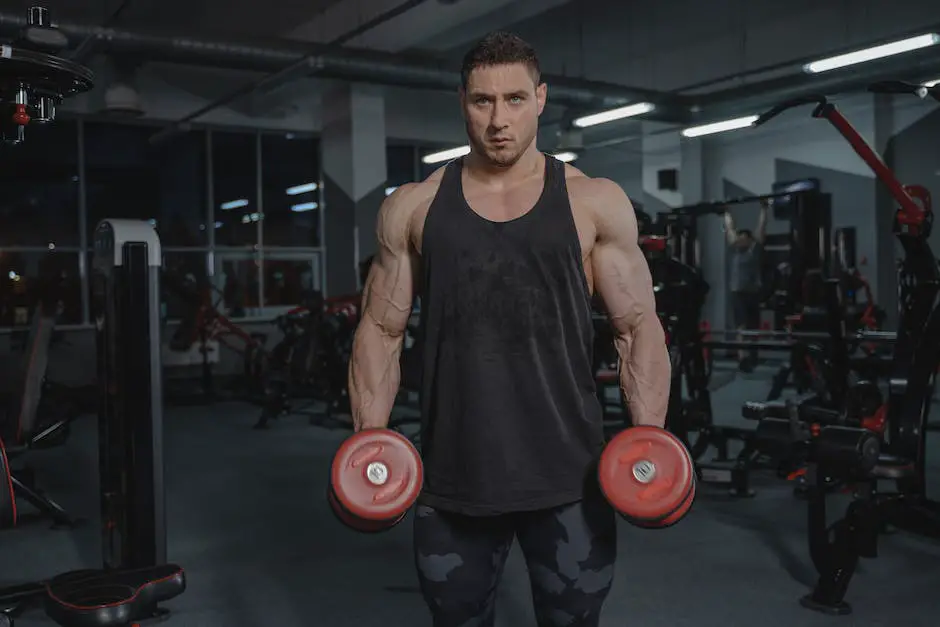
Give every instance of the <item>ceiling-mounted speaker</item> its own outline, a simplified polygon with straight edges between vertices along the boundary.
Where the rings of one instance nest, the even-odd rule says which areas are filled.
[[[108,86],[104,94],[104,105],[102,113],[125,117],[138,117],[143,115],[144,111],[141,102],[140,95],[136,88],[129,84],[123,82],[117,81]]]

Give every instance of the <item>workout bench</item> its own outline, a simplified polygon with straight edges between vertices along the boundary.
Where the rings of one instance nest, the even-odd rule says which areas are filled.
[[[125,627],[142,617],[157,614],[157,604],[179,596],[185,589],[185,576],[180,566],[170,564],[156,567],[126,570],[81,570],[64,573],[45,581],[24,584],[0,590],[0,627],[12,627],[14,618],[36,601],[41,601],[47,615],[59,625],[66,627]],[[10,474],[6,449],[0,439],[0,529],[8,529],[16,526],[18,515],[14,485]]]

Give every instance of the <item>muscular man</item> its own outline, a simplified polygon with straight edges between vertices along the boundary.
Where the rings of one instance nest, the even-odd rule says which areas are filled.
[[[731,253],[729,288],[731,293],[734,324],[737,330],[757,330],[760,326],[761,257],[765,236],[767,216],[767,202],[761,202],[756,235],[747,229],[736,229],[733,219],[729,212],[724,213],[726,235]],[[746,372],[752,371],[757,357],[754,351],[739,350],[738,355],[740,369]],[[739,336],[737,341],[743,341],[743,336]]]
[[[592,351],[591,297],[598,290],[614,325],[622,385],[634,423],[664,426],[671,371],[662,328],[656,314],[649,268],[639,247],[635,213],[625,193],[610,180],[594,179],[537,150],[538,119],[548,97],[534,49],[514,35],[497,32],[486,37],[464,56],[460,96],[471,152],[418,183],[401,186],[383,203],[378,222],[379,251],[365,287],[365,311],[355,338],[350,371],[350,393],[356,429],[386,427],[399,384],[399,353],[413,300],[420,289],[423,350],[422,445],[426,482],[415,513],[414,549],[421,588],[436,627],[492,627],[496,589],[511,543],[517,538],[526,559],[539,626],[595,626],[611,584],[616,553],[615,514],[600,494],[591,468],[604,444],[601,408],[595,392]]]

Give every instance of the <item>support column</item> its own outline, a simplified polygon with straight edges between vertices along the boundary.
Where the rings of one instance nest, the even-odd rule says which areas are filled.
[[[704,279],[711,286],[702,316],[714,328],[725,328],[729,301],[726,287],[728,282],[727,247],[723,229],[723,217],[714,215],[707,215],[699,217],[696,222],[700,261],[700,270]],[[689,205],[706,200],[706,141],[701,139],[689,139],[681,138],[679,147],[680,161],[679,189],[683,205]]]
[[[329,295],[352,293],[359,289],[357,268],[360,261],[377,251],[375,231],[378,211],[384,198],[387,176],[384,96],[379,88],[354,84],[340,86],[323,97],[322,153],[324,180],[323,198],[324,206],[324,241],[326,248],[326,290]]]

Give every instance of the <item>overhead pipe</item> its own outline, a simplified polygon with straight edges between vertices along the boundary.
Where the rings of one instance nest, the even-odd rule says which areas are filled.
[[[415,59],[407,55],[365,50],[345,49],[338,51],[325,51],[325,46],[281,41],[276,44],[262,43],[256,44],[212,41],[191,37],[155,34],[70,23],[57,23],[57,28],[70,38],[81,40],[91,37],[97,38],[102,52],[135,56],[143,60],[206,66],[270,73],[281,72],[295,64],[308,63],[314,73],[320,77],[418,89],[453,91],[460,85],[460,72],[440,62]],[[549,85],[551,101],[583,111],[610,109],[641,101],[654,103],[658,108],[645,118],[668,121],[682,117],[683,99],[666,92],[545,74],[544,79]],[[18,14],[0,13],[0,36],[15,36],[26,23],[25,17]]]
[[[79,45],[72,52],[69,58],[76,63],[83,64],[87,58],[94,52],[94,46],[97,39],[94,35],[85,37]],[[118,22],[122,15],[131,5],[133,0],[122,0],[119,6],[114,10],[111,13],[102,24],[103,27],[109,27],[113,26]]]
[[[157,142],[185,128],[191,122],[221,107],[230,105],[247,96],[265,89],[271,89],[296,79],[309,75],[315,56],[306,56],[282,69],[240,88],[193,111],[151,137],[150,142]],[[404,2],[327,42],[324,52],[339,47],[359,36],[402,15],[426,2],[428,0],[405,0]]]

